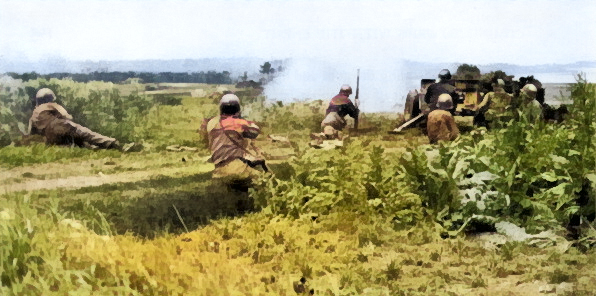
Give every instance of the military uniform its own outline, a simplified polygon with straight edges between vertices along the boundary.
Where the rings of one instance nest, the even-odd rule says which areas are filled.
[[[82,147],[87,144],[102,148],[118,148],[119,144],[116,139],[104,136],[76,123],[72,122],[72,117],[63,107],[53,102],[49,102],[38,105],[34,110],[29,122],[29,134],[38,134],[44,136],[47,144],[58,145],[76,145]]]
[[[479,115],[483,117],[483,121],[492,126],[495,122],[505,122],[513,118],[513,115],[511,107],[512,100],[512,96],[504,91],[502,88],[495,88],[494,92],[490,92],[485,95],[483,100],[478,106]]]
[[[326,111],[326,116],[322,122],[321,125],[323,132],[327,138],[338,138],[339,132],[343,130],[346,127],[347,123],[344,117],[347,115],[355,119],[358,115],[358,110],[352,102],[347,95],[341,93],[332,98]]]
[[[519,109],[520,109],[522,118],[528,122],[535,123],[543,118],[543,114],[542,105],[536,100],[537,88],[532,84],[526,84],[522,89],[519,95],[518,100],[520,104]]]
[[[437,83],[432,84],[427,88],[424,100],[428,105],[431,111],[436,110],[437,108],[438,97],[442,94],[449,94],[452,98],[452,102],[456,102],[459,97],[456,92],[456,88],[452,85],[446,81],[442,81]]]
[[[529,122],[534,123],[542,119],[542,115],[543,109],[542,111],[542,106],[536,99],[528,100],[530,99],[526,100],[524,98],[525,94],[521,94],[520,98],[523,103],[520,107],[520,111],[522,112],[522,116]]]
[[[427,133],[429,140],[431,144],[437,143],[439,140],[443,140],[450,141],[456,139],[459,135],[459,130],[452,115],[449,111],[437,109],[429,113],[427,121]]]
[[[260,165],[264,168],[264,160],[260,159],[256,151],[249,151],[251,145],[250,141],[258,136],[260,130],[258,126],[252,122],[241,118],[235,115],[219,115],[205,122],[202,128],[208,135],[209,147],[212,153],[211,161],[215,164],[215,169],[213,172],[213,178],[227,183],[244,182],[250,182],[251,179],[260,175],[262,172],[255,168]]]

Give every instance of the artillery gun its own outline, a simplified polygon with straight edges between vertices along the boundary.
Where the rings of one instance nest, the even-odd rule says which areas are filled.
[[[404,123],[400,126],[389,133],[399,133],[404,129],[416,126],[425,120],[430,108],[424,99],[428,87],[436,81],[435,79],[422,79],[420,85],[420,89],[413,90],[408,93],[405,104],[404,113]],[[474,116],[476,108],[483,98],[482,85],[481,81],[476,79],[453,79],[448,82],[455,87],[455,91],[459,97],[455,103],[456,108],[454,112],[454,116]]]
[[[482,102],[485,94],[492,90],[491,83],[476,79],[452,79],[448,82],[455,87],[458,98],[454,103],[456,107],[453,115],[457,117],[472,117],[476,115],[477,106]],[[404,121],[400,126],[389,132],[395,134],[399,133],[408,128],[415,127],[425,122],[429,107],[424,98],[428,87],[437,81],[434,79],[421,79],[419,89],[409,91],[406,100],[404,108]],[[526,77],[522,77],[517,81],[510,79],[506,80],[504,89],[506,92],[517,96],[522,87],[527,84],[534,84],[538,90],[536,98],[538,102],[543,105],[544,116],[545,120],[554,120],[558,122],[562,120],[567,111],[566,105],[562,104],[558,108],[548,105],[545,101],[545,89],[540,81],[536,80],[532,75]],[[461,122],[466,120],[456,120]]]

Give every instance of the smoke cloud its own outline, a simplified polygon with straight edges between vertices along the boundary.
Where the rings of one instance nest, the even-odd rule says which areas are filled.
[[[404,74],[403,67],[403,62],[399,60],[358,62],[349,60],[344,61],[318,58],[293,58],[285,66],[285,70],[265,87],[265,94],[269,100],[288,102],[320,99],[324,101],[328,101],[339,92],[340,87],[344,84],[349,84],[354,91],[350,98],[354,99],[356,91],[357,77],[357,70],[360,69],[360,82],[359,87],[360,109],[365,112],[402,112],[406,96],[409,89],[416,88],[419,82],[408,81]]]

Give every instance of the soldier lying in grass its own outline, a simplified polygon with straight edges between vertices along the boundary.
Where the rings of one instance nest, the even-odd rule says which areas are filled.
[[[36,134],[41,135],[45,138],[46,144],[53,145],[75,145],[81,147],[93,147],[108,149],[120,149],[119,143],[116,139],[104,136],[76,123],[72,121],[72,116],[60,105],[54,102],[56,97],[53,91],[47,88],[41,88],[36,95],[36,106],[29,121],[28,131],[27,135],[32,135]]]

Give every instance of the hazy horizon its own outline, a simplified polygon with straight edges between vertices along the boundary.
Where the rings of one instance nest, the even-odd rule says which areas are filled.
[[[377,0],[321,1],[305,0],[271,1],[231,0],[227,1],[207,0],[198,1],[168,0],[143,1],[139,0],[78,1],[68,0],[0,0],[0,69],[20,63],[35,65],[48,61],[55,67],[69,67],[69,61],[160,60],[213,58],[218,59],[235,59],[245,57],[261,59],[260,63],[244,65],[256,68],[265,61],[292,58],[293,65],[266,90],[270,96],[286,100],[325,96],[335,93],[342,83],[355,84],[356,69],[361,68],[361,96],[375,105],[363,105],[363,109],[389,109],[404,96],[408,89],[416,88],[419,77],[434,78],[440,69],[419,71],[404,68],[404,60],[440,64],[448,61],[447,66],[459,63],[482,65],[501,63],[525,66],[534,65],[569,64],[581,61],[596,61],[596,1],[508,0],[496,2],[489,0],[413,0],[397,1]],[[574,77],[570,73],[555,73],[559,77]]]

